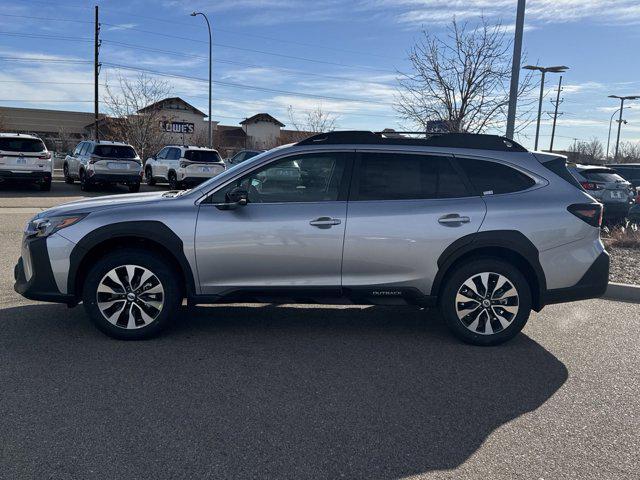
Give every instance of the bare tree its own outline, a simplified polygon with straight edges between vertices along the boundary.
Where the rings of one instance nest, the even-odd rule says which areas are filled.
[[[571,154],[571,160],[584,163],[604,163],[605,159],[605,154],[602,142],[597,137],[592,137],[589,141],[583,141],[575,140],[568,150]]]
[[[468,23],[458,23],[454,17],[444,37],[437,37],[423,29],[422,38],[408,51],[412,68],[410,73],[401,73],[398,79],[399,87],[396,98],[395,108],[402,118],[424,131],[429,121],[439,121],[450,132],[480,133],[492,128],[497,128],[506,122],[511,72],[511,41],[506,37],[503,25],[489,25],[483,17],[479,26],[471,28]],[[519,119],[521,123],[517,129],[522,130],[530,121],[531,107],[535,101],[531,98],[520,105]],[[530,71],[522,80],[517,96],[523,100],[535,88]]]
[[[150,77],[143,72],[132,78],[118,74],[116,86],[107,84],[104,101],[110,115],[115,118],[108,119],[107,136],[111,139],[125,142],[131,144],[143,159],[159,150],[166,141],[167,133],[162,127],[165,122],[170,122],[172,118],[165,118],[161,112],[162,108],[161,101],[168,97],[171,92],[171,88],[167,82]]]
[[[318,105],[314,109],[307,111],[301,116],[296,114],[292,106],[288,106],[288,114],[290,123],[295,131],[288,140],[291,141],[299,141],[309,137],[315,134],[333,131],[337,128],[337,116],[331,114],[323,110],[322,106]]]
[[[631,142],[625,141],[620,143],[619,147],[618,158],[619,163],[635,163],[640,162],[640,142]]]

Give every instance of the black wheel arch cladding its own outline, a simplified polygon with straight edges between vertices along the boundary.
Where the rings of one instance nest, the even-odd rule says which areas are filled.
[[[535,276],[538,291],[533,291],[534,287],[532,284],[532,295],[533,307],[538,310],[543,307],[546,289],[546,278],[539,259],[539,251],[527,237],[520,232],[511,230],[495,230],[469,234],[456,240],[446,248],[437,260],[438,270],[432,285],[431,295],[438,295],[442,288],[445,277],[455,263],[466,255],[493,248],[507,250],[516,254],[526,262]],[[526,277],[527,272],[522,272]]]
[[[69,276],[67,282],[67,287],[70,294],[78,295],[78,275],[86,274],[86,266],[82,264],[89,253],[95,248],[107,242],[116,241],[120,238],[136,238],[158,244],[170,253],[180,269],[185,282],[185,294],[190,296],[196,293],[194,276],[190,265],[184,253],[183,241],[167,226],[163,223],[158,221],[132,221],[130,222],[120,222],[99,227],[86,235],[79,241],[73,249],[70,256]]]

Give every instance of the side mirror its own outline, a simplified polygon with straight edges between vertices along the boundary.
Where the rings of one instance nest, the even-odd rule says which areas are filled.
[[[226,194],[226,203],[216,204],[216,207],[222,210],[232,210],[242,206],[246,206],[248,202],[248,191],[239,187],[237,187],[232,190]]]

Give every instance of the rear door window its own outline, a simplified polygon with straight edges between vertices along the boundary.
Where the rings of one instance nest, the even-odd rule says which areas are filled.
[[[387,200],[405,200],[465,197],[471,195],[463,180],[454,168],[449,157],[426,155],[391,153],[370,153],[366,152],[361,155],[356,182],[355,194],[351,199],[362,201]]]
[[[458,162],[466,174],[477,193],[484,194],[499,194],[512,193],[522,191],[535,186],[535,180],[517,169],[511,167],[497,162],[457,157]]]
[[[41,140],[29,138],[9,137],[0,138],[0,150],[9,152],[32,153],[38,153],[46,150],[46,148]]]

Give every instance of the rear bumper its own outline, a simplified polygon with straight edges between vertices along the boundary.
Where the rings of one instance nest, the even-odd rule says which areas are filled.
[[[52,175],[50,171],[43,171],[39,170],[29,171],[20,171],[0,170],[0,183],[5,182],[36,182],[41,183],[51,181]]]
[[[47,249],[46,238],[26,239],[23,248],[23,255],[28,255],[28,261],[31,265],[28,279],[25,267],[25,260],[21,256],[14,268],[14,280],[15,278],[14,290],[21,295],[31,300],[61,303],[72,305],[78,303],[73,295],[64,294],[60,292],[56,284],[52,270],[50,260]]]
[[[87,177],[87,180],[91,183],[115,183],[130,184],[141,183],[142,177],[139,173],[131,174],[113,174],[99,173],[95,173]]]
[[[211,176],[207,177],[187,176],[182,179],[179,179],[179,181],[185,184],[193,185],[197,185],[212,178]]]
[[[627,216],[631,207],[631,204],[624,202],[614,203],[611,202],[607,203],[603,203],[604,208],[603,218],[619,218]]]
[[[554,304],[601,297],[605,293],[608,284],[610,260],[607,252],[603,250],[578,282],[574,285],[570,287],[547,290],[544,299],[544,304]]]

